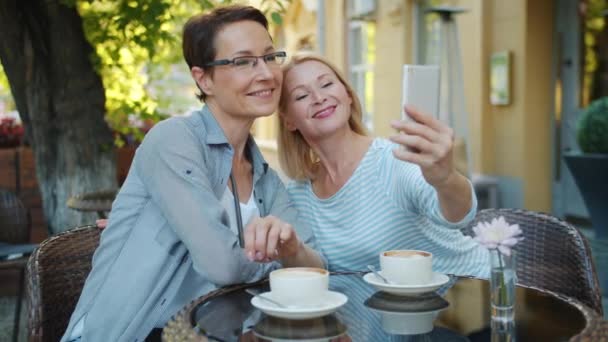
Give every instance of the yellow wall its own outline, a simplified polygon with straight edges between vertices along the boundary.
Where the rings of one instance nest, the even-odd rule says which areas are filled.
[[[460,35],[461,56],[463,63],[464,94],[466,99],[466,108],[468,115],[468,124],[471,135],[470,144],[472,163],[472,171],[479,173],[485,169],[482,156],[484,151],[483,138],[485,116],[482,114],[488,111],[488,92],[489,81],[487,63],[487,38],[488,34],[486,29],[484,12],[487,8],[488,1],[480,0],[463,0],[454,5],[468,9],[468,12],[457,15],[456,20]]]
[[[524,95],[527,90],[525,80],[525,43],[526,27],[525,23],[526,13],[526,0],[514,0],[507,2],[498,0],[494,0],[489,12],[493,20],[488,28],[491,33],[489,44],[490,52],[510,51],[512,59],[512,71],[511,104],[507,106],[491,106],[488,113],[491,117],[492,125],[492,133],[484,143],[492,150],[493,162],[487,172],[501,176],[505,176],[522,178],[524,174],[524,167],[523,152],[525,139],[523,133],[525,106]]]
[[[330,1],[324,1],[325,11],[325,31],[325,57],[327,58],[345,73],[347,72],[346,67],[346,36],[345,5],[344,0],[334,0]]]
[[[525,94],[525,110],[524,123],[525,145],[523,149],[525,202],[525,207],[529,209],[549,212],[551,208],[551,192],[552,182],[551,155],[552,151],[551,140],[551,121],[553,109],[554,87],[552,75],[553,54],[554,54],[553,40],[555,4],[553,0],[528,0],[527,5],[526,21],[527,25],[526,36],[525,85],[528,90]]]
[[[394,133],[394,129],[390,128],[390,120],[399,119],[401,115],[400,101],[401,87],[401,71],[406,59],[405,54],[406,35],[411,35],[411,31],[405,28],[405,6],[401,1],[378,1],[378,5],[376,17],[376,62],[374,68],[374,100],[373,119],[374,135],[386,137]]]
[[[551,142],[550,132],[553,95],[551,74],[553,49],[554,13],[554,2],[550,0],[492,0],[454,0],[449,4],[466,8],[468,12],[457,16],[459,30],[466,98],[472,136],[473,169],[477,172],[521,180],[523,185],[523,207],[533,210],[551,211]],[[489,103],[489,60],[493,52],[510,51],[512,59],[512,103],[506,106],[494,106]]]

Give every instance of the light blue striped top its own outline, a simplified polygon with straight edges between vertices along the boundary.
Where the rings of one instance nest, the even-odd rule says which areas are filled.
[[[487,278],[489,273],[489,255],[486,249],[480,246],[471,238],[462,234],[460,230],[472,221],[476,212],[477,202],[474,195],[472,209],[463,220],[457,223],[450,223],[443,218],[436,192],[424,179],[418,166],[395,159],[391,151],[398,146],[385,139],[376,138],[352,176],[338,192],[326,199],[320,199],[313,193],[310,181],[293,181],[288,186],[288,191],[298,210],[301,220],[313,230],[319,250],[327,257],[329,269],[333,271],[363,271],[370,264],[378,266],[380,251],[399,249],[409,249],[424,250],[433,253],[433,269],[437,272]]]

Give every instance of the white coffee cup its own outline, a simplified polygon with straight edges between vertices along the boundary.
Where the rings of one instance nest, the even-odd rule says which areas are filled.
[[[426,251],[412,250],[393,250],[380,253],[380,265],[382,275],[390,281],[396,284],[403,285],[424,285],[430,283],[432,279],[432,254]]]
[[[288,306],[307,307],[321,305],[325,300],[325,296],[328,292],[329,280],[329,271],[319,268],[294,267],[279,269],[271,272],[269,277],[271,293],[272,298],[284,305]]]

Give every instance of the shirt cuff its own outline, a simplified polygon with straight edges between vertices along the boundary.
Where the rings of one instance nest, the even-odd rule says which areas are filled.
[[[444,216],[441,210],[440,204],[436,192],[435,195],[436,198],[433,211],[432,210],[433,219],[436,223],[447,228],[454,229],[462,229],[468,226],[472,222],[475,217],[477,212],[477,208],[478,204],[474,188],[470,180],[466,179],[471,189],[472,203],[471,207],[469,211],[464,218],[457,222],[452,222],[447,220]]]

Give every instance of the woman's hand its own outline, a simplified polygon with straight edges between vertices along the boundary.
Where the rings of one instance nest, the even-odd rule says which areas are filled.
[[[246,254],[250,261],[267,262],[274,260],[294,257],[299,251],[302,246],[293,227],[289,224],[273,216],[268,216],[261,218],[256,218],[246,226],[244,239]]]
[[[416,164],[420,166],[423,176],[428,183],[437,189],[448,182],[449,179],[456,173],[453,164],[453,160],[452,153],[454,141],[454,134],[453,129],[429,115],[408,106],[403,108],[408,116],[413,119],[409,121],[393,121],[390,125],[401,133],[391,136],[390,140],[405,147],[393,150],[394,156],[398,159]]]
[[[95,221],[97,222],[96,223],[97,227],[101,230],[105,229],[107,225],[107,219],[99,219]]]

